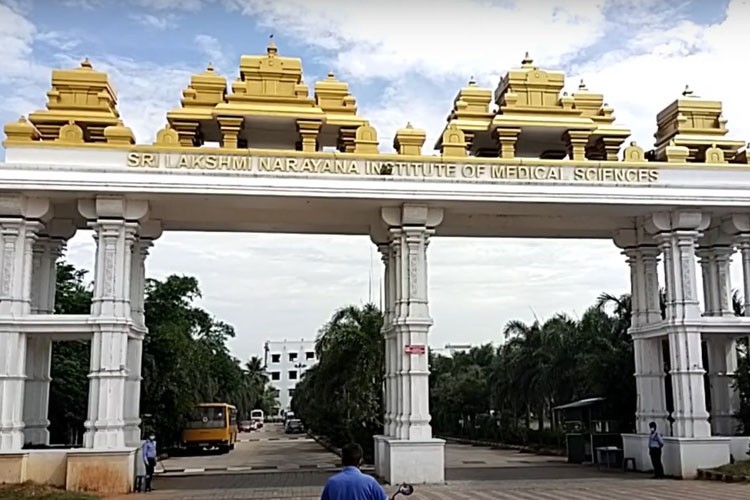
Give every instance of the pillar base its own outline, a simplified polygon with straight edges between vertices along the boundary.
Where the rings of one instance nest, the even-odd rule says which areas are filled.
[[[730,460],[731,439],[727,437],[690,438],[664,437],[665,445],[662,452],[662,462],[666,475],[679,478],[688,479],[696,478],[698,468],[709,468],[728,464]],[[648,434],[622,434],[624,457],[634,457],[636,462],[636,469],[640,471],[649,472],[653,471],[648,450]]]
[[[132,493],[135,474],[135,449],[122,449],[113,451],[83,450],[69,453],[67,460],[67,483],[66,487],[67,491],[90,492],[105,495],[114,495]]]
[[[13,452],[2,452],[0,455],[0,484],[18,484],[26,482],[27,476],[28,452],[23,452],[19,453]]]
[[[376,436],[375,444],[377,459],[380,463],[377,474],[390,484],[399,484],[405,482],[412,484],[432,484],[444,482],[444,466],[445,462],[444,449],[445,441],[440,439],[431,439],[422,441],[402,440],[392,437]],[[379,441],[382,445],[381,452],[377,452]]]
[[[386,467],[385,458],[385,450],[386,444],[385,442],[388,437],[383,435],[373,435],[374,443],[374,464],[377,474],[382,474]]]

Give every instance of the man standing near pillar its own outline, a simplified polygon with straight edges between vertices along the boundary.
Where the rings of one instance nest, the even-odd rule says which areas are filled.
[[[664,471],[662,463],[662,450],[664,446],[664,442],[661,435],[657,430],[657,426],[655,422],[649,423],[650,432],[648,444],[649,448],[649,453],[654,471],[654,478],[659,479],[664,478]]]
[[[148,440],[144,441],[142,446],[143,454],[143,460],[146,466],[145,485],[145,491],[148,492],[152,491],[152,481],[157,460],[157,445],[155,440],[155,436],[152,432],[149,436]]]

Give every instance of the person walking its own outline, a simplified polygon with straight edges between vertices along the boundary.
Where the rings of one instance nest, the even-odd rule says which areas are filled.
[[[388,500],[385,491],[373,477],[362,473],[359,468],[363,462],[363,450],[358,444],[352,443],[342,447],[342,463],[344,467],[342,471],[328,479],[321,496],[321,500]]]
[[[650,433],[648,443],[650,457],[654,471],[654,478],[659,479],[664,478],[664,471],[662,463],[662,450],[664,446],[664,442],[662,437],[658,430],[655,422],[650,422],[649,426],[650,428]]]
[[[143,454],[143,459],[146,468],[145,481],[145,491],[148,492],[152,491],[152,481],[157,459],[157,444],[155,438],[155,436],[152,432],[149,436],[148,440],[144,441],[142,446]]]

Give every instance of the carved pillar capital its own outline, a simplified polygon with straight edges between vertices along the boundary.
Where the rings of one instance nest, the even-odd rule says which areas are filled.
[[[439,225],[443,221],[444,213],[442,208],[436,208],[418,204],[404,204],[399,207],[385,207],[381,209],[381,216],[384,222],[390,227],[428,227],[433,228]]]

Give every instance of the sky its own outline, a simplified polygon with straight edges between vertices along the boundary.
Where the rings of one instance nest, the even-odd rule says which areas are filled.
[[[603,93],[620,123],[631,128],[634,140],[647,149],[652,145],[656,114],[681,94],[687,84],[700,97],[722,100],[731,138],[750,139],[747,49],[750,45],[750,0],[453,0],[444,2],[429,0],[359,2],[341,0],[0,0],[0,122],[5,123],[43,107],[53,68],[75,67],[88,56],[96,69],[108,72],[117,90],[121,115],[140,143],[149,143],[164,124],[167,110],[176,107],[191,74],[202,72],[209,62],[231,80],[237,76],[240,54],[263,54],[272,34],[281,55],[302,57],[305,79],[310,87],[330,71],[349,83],[360,111],[378,130],[382,151],[390,151],[394,133],[408,121],[427,131],[426,154],[442,129],[456,93],[473,75],[480,85],[494,89],[502,75],[520,63],[526,51],[543,68],[566,71],[566,90],[575,91],[582,78],[590,90]],[[147,262],[148,276],[161,279],[173,273],[197,276],[204,294],[199,304],[237,329],[231,348],[241,359],[261,353],[264,340],[311,339],[338,306],[378,301],[381,264],[369,238],[270,234],[167,233],[157,242]],[[429,344],[501,342],[503,326],[510,320],[543,320],[560,311],[578,318],[602,291],[620,295],[629,289],[627,265],[611,241],[434,238],[429,250],[430,307],[434,321]],[[78,266],[93,270],[94,243],[89,232],[81,232],[70,242],[66,258]],[[735,288],[741,288],[738,261],[732,267]]]

